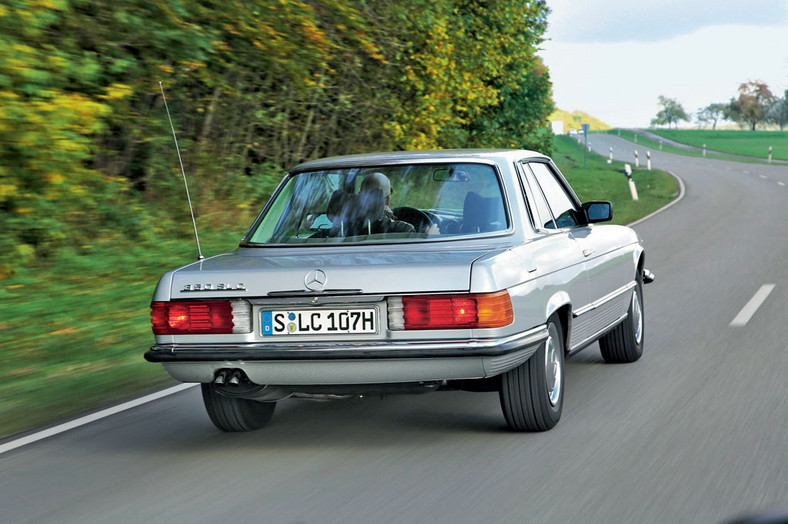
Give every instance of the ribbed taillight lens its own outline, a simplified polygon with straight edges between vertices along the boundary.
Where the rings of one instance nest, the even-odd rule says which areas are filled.
[[[486,294],[428,295],[393,297],[389,299],[389,317],[390,329],[398,330],[458,329],[503,327],[512,323],[514,318],[510,296],[506,290],[494,293]]]
[[[230,301],[209,301],[151,302],[151,321],[154,334],[160,335],[173,334],[222,334],[247,333],[251,331],[251,304],[244,300]]]

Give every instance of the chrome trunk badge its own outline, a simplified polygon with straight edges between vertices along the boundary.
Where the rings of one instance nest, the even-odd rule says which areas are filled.
[[[327,275],[323,270],[319,269],[314,269],[307,273],[304,279],[304,284],[307,289],[314,292],[322,292],[325,288],[327,281]]]

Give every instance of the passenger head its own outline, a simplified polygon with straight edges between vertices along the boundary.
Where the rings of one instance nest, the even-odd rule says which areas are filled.
[[[361,185],[361,191],[369,191],[379,189],[382,191],[385,201],[387,207],[390,203],[390,198],[392,191],[390,182],[387,176],[380,172],[376,172],[365,176]]]

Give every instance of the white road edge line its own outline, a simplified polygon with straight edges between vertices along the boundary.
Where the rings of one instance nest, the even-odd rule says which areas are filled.
[[[766,284],[761,287],[746,305],[742,309],[735,318],[731,321],[730,326],[737,327],[746,325],[752,317],[765,301],[775,287],[775,284]]]
[[[679,188],[679,193],[676,199],[672,201],[666,205],[658,209],[650,214],[635,221],[626,226],[631,227],[637,225],[659,214],[673,206],[679,202],[684,198],[686,192],[684,183],[682,179],[672,171],[667,172],[677,180]]]
[[[184,383],[113,407],[46,429],[0,445],[0,455],[18,448],[38,441],[56,435],[133,408],[162,398],[198,385],[194,383]]]

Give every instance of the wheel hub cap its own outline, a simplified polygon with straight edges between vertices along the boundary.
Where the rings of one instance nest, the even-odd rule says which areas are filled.
[[[633,295],[632,309],[633,313],[633,323],[635,340],[636,344],[640,345],[642,341],[643,331],[643,318],[642,309],[640,303],[639,297],[636,291]]]
[[[562,372],[561,365],[552,337],[549,337],[546,342],[545,353],[545,376],[548,395],[551,405],[556,406],[560,398],[561,392],[561,376]]]

